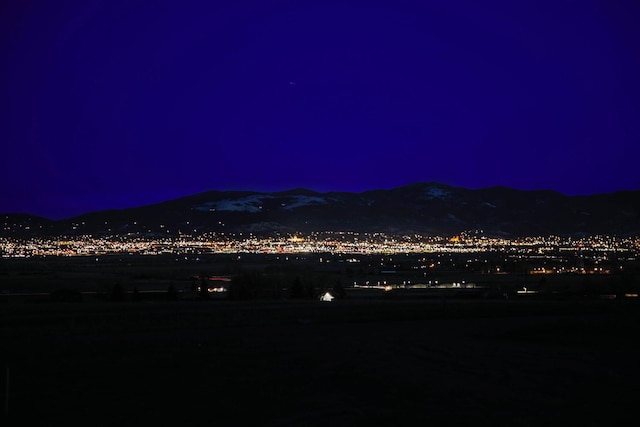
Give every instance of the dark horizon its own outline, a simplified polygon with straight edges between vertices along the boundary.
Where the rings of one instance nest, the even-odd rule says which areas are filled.
[[[607,192],[603,192],[590,194],[567,194],[559,191],[548,189],[522,189],[510,187],[502,185],[497,185],[475,188],[457,186],[435,181],[425,181],[421,182],[415,182],[388,188],[372,188],[359,191],[332,190],[320,191],[303,187],[287,188],[261,191],[244,188],[236,189],[212,189],[189,194],[179,195],[167,199],[151,201],[143,204],[138,204],[115,206],[110,206],[100,209],[81,212],[72,215],[55,217],[28,212],[0,212],[0,215],[23,215],[42,218],[54,221],[62,221],[85,215],[102,212],[127,210],[151,206],[182,199],[210,193],[241,193],[274,194],[298,191],[309,191],[321,195],[336,193],[361,194],[363,193],[381,191],[390,191],[407,187],[423,185],[429,185],[473,191],[480,191],[498,188],[513,190],[519,192],[550,192],[559,194],[568,197],[584,197],[615,194],[625,192],[640,192],[640,189],[632,189],[628,190],[624,189]]]
[[[146,199],[142,202],[131,201],[131,203],[121,200],[115,205],[98,204],[99,208],[87,210],[78,210],[68,211],[74,213],[58,214],[54,213],[66,210],[53,210],[47,213],[46,208],[42,212],[24,211],[0,211],[0,215],[24,215],[44,218],[55,221],[69,219],[79,216],[92,213],[111,210],[121,210],[149,206],[209,192],[241,192],[264,193],[277,193],[298,190],[310,191],[318,194],[335,193],[351,193],[358,194],[371,191],[390,190],[414,185],[427,184],[440,185],[453,188],[460,188],[468,190],[481,190],[493,188],[504,188],[527,192],[553,192],[570,197],[591,196],[624,192],[640,191],[640,187],[636,188],[623,188],[606,191],[586,193],[569,193],[548,188],[517,188],[506,185],[492,185],[476,187],[468,187],[433,181],[421,181],[393,186],[352,190],[338,189],[317,189],[305,187],[269,188],[263,190],[246,188],[211,189],[184,194],[176,194],[163,199],[155,198]]]

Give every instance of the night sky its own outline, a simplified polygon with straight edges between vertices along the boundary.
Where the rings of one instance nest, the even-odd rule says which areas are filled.
[[[20,212],[59,218],[101,209],[133,207],[211,190],[251,190],[272,191],[303,187],[319,191],[361,191],[431,181],[472,188],[500,185],[523,189],[551,189],[574,195],[640,188],[640,2],[603,0],[285,1],[56,1],[4,0],[0,9],[2,63],[0,212]]]

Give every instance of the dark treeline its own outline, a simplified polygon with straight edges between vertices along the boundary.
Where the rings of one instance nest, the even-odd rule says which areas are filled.
[[[267,270],[259,271],[255,270],[242,273],[233,278],[228,291],[228,298],[234,300],[285,298],[298,299],[316,299],[326,292],[330,292],[336,298],[344,298],[346,294],[342,281],[337,278],[331,278],[325,275],[299,274],[292,272],[275,272]]]
[[[328,291],[335,298],[399,298],[410,297],[435,298],[439,291],[435,285],[462,283],[472,284],[478,289],[463,292],[465,297],[492,298],[518,297],[517,292],[525,289],[531,292],[525,298],[555,299],[564,298],[640,298],[640,259],[633,254],[608,254],[590,253],[583,255],[583,251],[544,257],[513,256],[493,252],[468,254],[450,253],[351,255],[325,253],[288,255],[268,254],[227,254],[181,257],[175,255],[143,256],[57,257],[14,259],[0,259],[0,303],[14,301],[89,302],[93,301],[128,302],[148,301],[285,299],[300,300],[318,299]],[[542,267],[547,271],[567,271],[563,273],[537,274]],[[366,285],[376,286],[377,290],[356,289]],[[452,288],[447,295],[463,294]],[[387,285],[392,291],[381,291]]]

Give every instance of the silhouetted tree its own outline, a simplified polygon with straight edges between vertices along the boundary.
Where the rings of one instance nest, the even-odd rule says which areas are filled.
[[[346,291],[342,283],[339,279],[337,279],[334,284],[333,288],[332,289],[332,295],[337,299],[342,299],[346,298]]]
[[[168,288],[167,291],[167,299],[171,301],[176,301],[178,298],[178,293],[173,283],[171,283]]]
[[[228,291],[228,299],[243,300],[256,298],[259,294],[259,291],[262,286],[262,276],[259,272],[251,271],[236,276],[233,279]]]
[[[120,283],[116,283],[112,289],[111,294],[111,300],[113,301],[120,302],[125,300],[125,291],[121,284]]]
[[[299,276],[296,276],[290,289],[289,296],[293,299],[299,299],[304,298],[305,294],[304,286],[303,285],[302,281]]]
[[[205,300],[205,299],[209,299],[207,277],[204,275],[202,275],[200,283],[200,287],[199,298]]]

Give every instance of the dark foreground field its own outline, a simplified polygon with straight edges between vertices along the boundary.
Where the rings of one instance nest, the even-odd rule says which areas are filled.
[[[627,425],[637,412],[640,374],[639,360],[640,305],[627,301],[542,302],[538,301],[347,301],[327,303],[311,301],[239,302],[216,301],[2,304],[2,368],[10,367],[8,411],[3,425],[128,425],[141,424],[294,426],[503,425],[517,426],[564,425]]]

